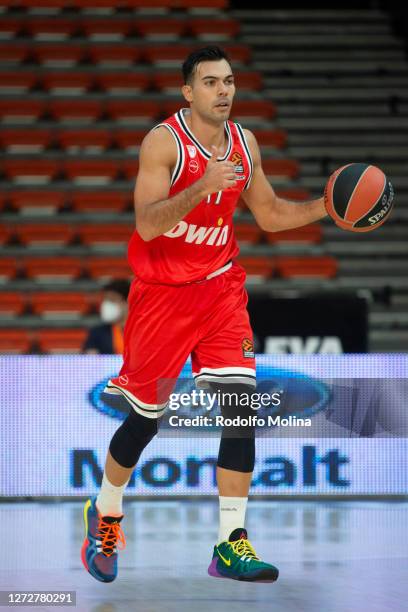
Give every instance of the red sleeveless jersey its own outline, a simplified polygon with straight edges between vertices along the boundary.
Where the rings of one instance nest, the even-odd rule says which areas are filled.
[[[253,165],[249,148],[241,125],[226,120],[225,127],[228,143],[226,153],[219,161],[229,160],[234,163],[237,182],[236,186],[220,192],[212,194],[200,202],[174,227],[164,234],[148,242],[144,241],[135,229],[128,248],[128,259],[134,274],[144,282],[176,285],[203,280],[210,274],[222,267],[238,254],[239,250],[233,231],[233,214],[241,192],[249,187],[253,171]],[[190,186],[203,176],[211,155],[195,137],[189,129],[184,117],[186,109],[182,109],[153,129],[163,126],[169,130],[176,142],[178,154],[176,165],[172,174],[169,198]]]

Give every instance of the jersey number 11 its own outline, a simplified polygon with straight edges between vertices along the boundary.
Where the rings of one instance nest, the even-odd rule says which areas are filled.
[[[223,191],[219,191],[217,194],[217,196],[214,203],[217,204],[219,204],[222,196]],[[211,196],[214,194],[209,194],[207,197],[207,203],[210,204],[211,202]]]

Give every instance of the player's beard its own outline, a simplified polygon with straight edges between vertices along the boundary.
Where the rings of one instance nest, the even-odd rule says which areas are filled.
[[[210,123],[215,126],[219,127],[223,125],[229,118],[231,110],[231,106],[228,106],[225,111],[221,111],[215,107],[212,108],[210,113],[205,113],[205,119]]]

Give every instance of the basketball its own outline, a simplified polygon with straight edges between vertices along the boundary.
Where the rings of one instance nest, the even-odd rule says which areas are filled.
[[[394,194],[393,186],[381,169],[375,166],[362,163],[351,163],[336,170],[330,177],[326,185],[324,193],[324,200],[327,212],[338,226],[343,229],[354,232],[366,232],[371,231],[382,225],[389,216],[392,209]]]

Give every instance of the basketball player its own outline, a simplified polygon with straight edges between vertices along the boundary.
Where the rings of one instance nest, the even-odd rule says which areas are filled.
[[[184,85],[181,90],[189,107],[182,109],[149,132],[142,143],[139,170],[135,190],[136,229],[129,244],[129,260],[135,275],[129,297],[129,314],[125,329],[124,363],[119,376],[108,382],[105,392],[123,395],[131,406],[129,415],[114,435],[109,447],[101,489],[97,497],[87,501],[84,511],[86,535],[82,550],[83,565],[93,577],[103,582],[113,581],[117,574],[117,549],[126,544],[121,527],[123,493],[141,453],[157,432],[158,419],[163,415],[170,388],[165,397],[157,391],[159,381],[177,378],[190,354],[195,385],[221,391],[234,389],[239,394],[255,388],[255,362],[252,343],[253,338],[246,307],[245,272],[235,259],[238,253],[232,221],[238,198],[242,196],[263,231],[278,231],[302,226],[326,216],[323,199],[297,204],[278,198],[263,173],[259,148],[252,133],[229,120],[235,93],[234,77],[227,55],[219,47],[211,46],[193,52],[183,63]],[[243,436],[222,435],[217,464],[217,481],[220,498],[219,536],[208,571],[210,575],[238,580],[272,582],[278,578],[278,568],[259,560],[244,528],[247,500],[255,459],[255,439],[252,431]],[[232,407],[220,406],[225,414],[244,414],[246,410],[238,403]]]

